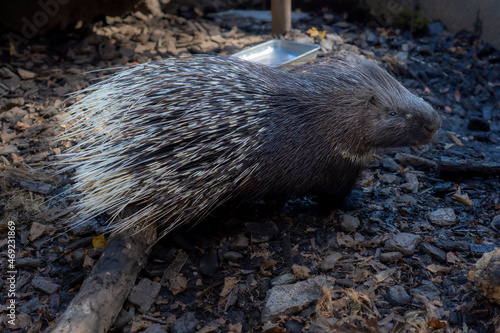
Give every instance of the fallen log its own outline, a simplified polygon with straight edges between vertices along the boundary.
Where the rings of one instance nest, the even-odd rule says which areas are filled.
[[[137,279],[138,274],[147,262],[150,250],[157,240],[157,228],[155,224],[145,224],[119,233],[112,233],[102,255],[87,278],[83,283],[78,294],[74,298],[65,311],[59,318],[52,332],[63,333],[103,333],[108,331],[112,326]]]

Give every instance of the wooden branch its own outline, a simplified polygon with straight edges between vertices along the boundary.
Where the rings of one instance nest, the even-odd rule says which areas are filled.
[[[482,177],[500,175],[500,163],[479,162],[472,160],[457,160],[449,158],[442,157],[440,163],[440,176],[445,178],[452,177],[450,178],[463,177]]]
[[[89,277],[84,281],[79,292],[59,319],[53,331],[59,333],[105,333],[111,328],[136,280],[139,273],[146,264],[150,250],[157,240],[157,230],[156,225],[143,225],[118,233],[112,234],[104,250],[103,254],[94,267]]]

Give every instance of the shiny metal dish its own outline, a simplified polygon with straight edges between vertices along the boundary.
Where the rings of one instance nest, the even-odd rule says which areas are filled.
[[[315,59],[320,46],[315,44],[302,43],[284,40],[274,39],[276,40],[271,40],[236,53],[230,56],[267,65],[273,67],[277,67],[294,62],[298,62],[307,61]]]

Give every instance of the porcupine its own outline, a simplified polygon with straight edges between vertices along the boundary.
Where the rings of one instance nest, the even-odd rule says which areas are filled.
[[[115,230],[124,230],[143,220],[162,225],[164,234],[181,225],[194,224],[228,199],[237,198],[248,200],[311,194],[334,201],[342,200],[351,192],[360,173],[367,165],[374,151],[378,148],[429,144],[440,126],[440,116],[430,105],[411,93],[376,63],[350,53],[288,72],[238,59],[204,55],[150,62],[123,69],[104,80],[83,90],[87,95],[69,108],[69,113],[74,121],[66,135],[79,139],[80,143],[73,148],[64,162],[75,168],[75,187],[82,195],[76,206],[78,213],[75,218],[82,222],[107,212]],[[115,219],[128,205],[139,205],[140,209],[125,218]]]

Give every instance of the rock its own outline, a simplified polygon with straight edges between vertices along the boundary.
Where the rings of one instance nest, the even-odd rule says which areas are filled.
[[[36,312],[40,307],[40,301],[38,297],[36,297],[31,299],[19,307],[19,311],[23,313],[29,314],[32,312]]]
[[[395,159],[402,165],[406,167],[408,166],[412,166],[415,170],[428,171],[428,170],[437,169],[437,163],[431,160],[426,159],[421,157],[409,154],[402,153],[398,153],[397,155],[396,153]]]
[[[440,208],[428,214],[428,218],[430,222],[439,226],[447,226],[455,224],[457,219],[454,210],[451,208]]]
[[[412,196],[407,194],[402,194],[398,199],[399,202],[402,202],[407,204],[408,205],[413,205],[417,204],[417,199]]]
[[[403,259],[403,254],[400,252],[385,252],[387,253],[382,253],[380,259],[383,262],[393,262],[401,259],[402,257]]]
[[[337,263],[342,257],[342,254],[338,252],[336,252],[329,254],[325,259],[324,258],[318,267],[324,271],[327,271],[332,270]]]
[[[225,253],[224,252],[223,258],[226,260],[234,262],[243,259],[243,255],[241,253],[234,251],[229,251]]]
[[[297,313],[301,311],[317,300],[323,285],[327,283],[325,276],[319,276],[307,280],[295,283],[296,284],[275,286],[267,292],[265,304],[261,314],[261,319],[262,323],[279,319],[279,317]]]
[[[446,263],[446,253],[442,250],[428,243],[422,243],[421,246],[422,251],[428,254],[434,259],[444,263],[445,261]]]
[[[275,278],[271,281],[271,285],[275,286],[279,285],[290,284],[296,282],[298,279],[295,274],[290,273],[286,273],[284,274],[279,276]]]
[[[406,182],[400,186],[401,189],[405,191],[415,193],[418,191],[419,183],[418,178],[415,174],[411,173],[408,173],[404,175]]]
[[[470,250],[472,254],[476,257],[482,256],[484,254],[492,251],[495,249],[495,245],[490,243],[486,244],[479,244],[471,243],[470,246]]]
[[[399,170],[399,164],[392,158],[386,157],[381,160],[381,162],[382,166],[386,169],[392,172],[398,172]]]
[[[495,215],[497,216],[494,216],[491,222],[491,227],[497,230],[498,231],[500,231],[500,215]]]
[[[343,231],[350,232],[355,232],[359,226],[361,224],[360,223],[359,219],[348,214],[344,214],[340,216],[340,226]]]
[[[174,322],[170,328],[172,333],[191,333],[196,331],[196,326],[198,325],[198,321],[194,315],[194,314],[190,312],[186,312],[186,313]]]
[[[31,281],[31,285],[35,288],[40,290],[45,293],[49,295],[54,293],[58,291],[61,287],[57,284],[55,284],[44,278],[36,278]]]
[[[335,283],[340,286],[344,288],[352,288],[356,285],[355,284],[352,280],[346,278],[343,278],[335,280]]]
[[[20,77],[25,80],[28,79],[34,79],[36,77],[36,73],[35,73],[31,71],[26,70],[19,68],[17,70]]]
[[[488,121],[484,119],[480,118],[471,118],[468,123],[467,128],[468,129],[472,131],[478,131],[489,132],[490,130],[490,125]]]
[[[237,235],[231,238],[228,245],[229,250],[234,251],[238,251],[245,250],[248,248],[249,244],[249,239],[243,234],[237,234]]]
[[[136,286],[134,286],[129,296],[129,300],[132,304],[136,305],[139,311],[144,314],[148,311],[158,295],[161,288],[161,284],[157,282],[154,282],[147,278],[143,278]]]
[[[13,145],[5,145],[0,147],[0,155],[6,155],[14,153],[19,153],[17,146]]]
[[[146,330],[142,331],[142,333],[168,333],[162,327],[162,325],[158,323],[155,323],[148,327]]]
[[[20,77],[13,72],[8,68],[6,67],[2,67],[4,68],[0,68],[0,78],[7,79],[12,79],[15,81],[19,81],[21,80]]]
[[[411,297],[406,291],[403,286],[397,285],[396,286],[392,286],[388,288],[386,298],[389,303],[394,306],[401,306],[410,303],[412,298]]]
[[[13,124],[15,124],[30,113],[27,111],[18,107],[14,107],[9,110],[0,114],[0,119],[2,119]]]
[[[392,184],[396,181],[397,177],[396,175],[392,174],[383,174],[380,178],[380,182],[384,184]]]
[[[416,246],[420,240],[420,236],[414,234],[408,233],[400,233],[395,235],[385,243],[385,249],[389,251],[397,251],[405,255],[410,255],[414,253]]]
[[[40,259],[29,257],[23,257],[25,258],[20,258],[16,260],[16,264],[18,267],[27,268],[38,268],[42,266],[43,265],[43,261]]]
[[[411,294],[421,294],[425,296],[428,299],[432,301],[439,299],[441,292],[438,287],[435,286],[431,281],[425,280],[423,281],[422,281],[421,285],[416,288],[412,289]]]
[[[500,305],[500,248],[496,248],[495,250],[484,254],[476,263],[474,269],[471,270],[468,275],[468,279],[474,282],[483,295],[492,301]]]

